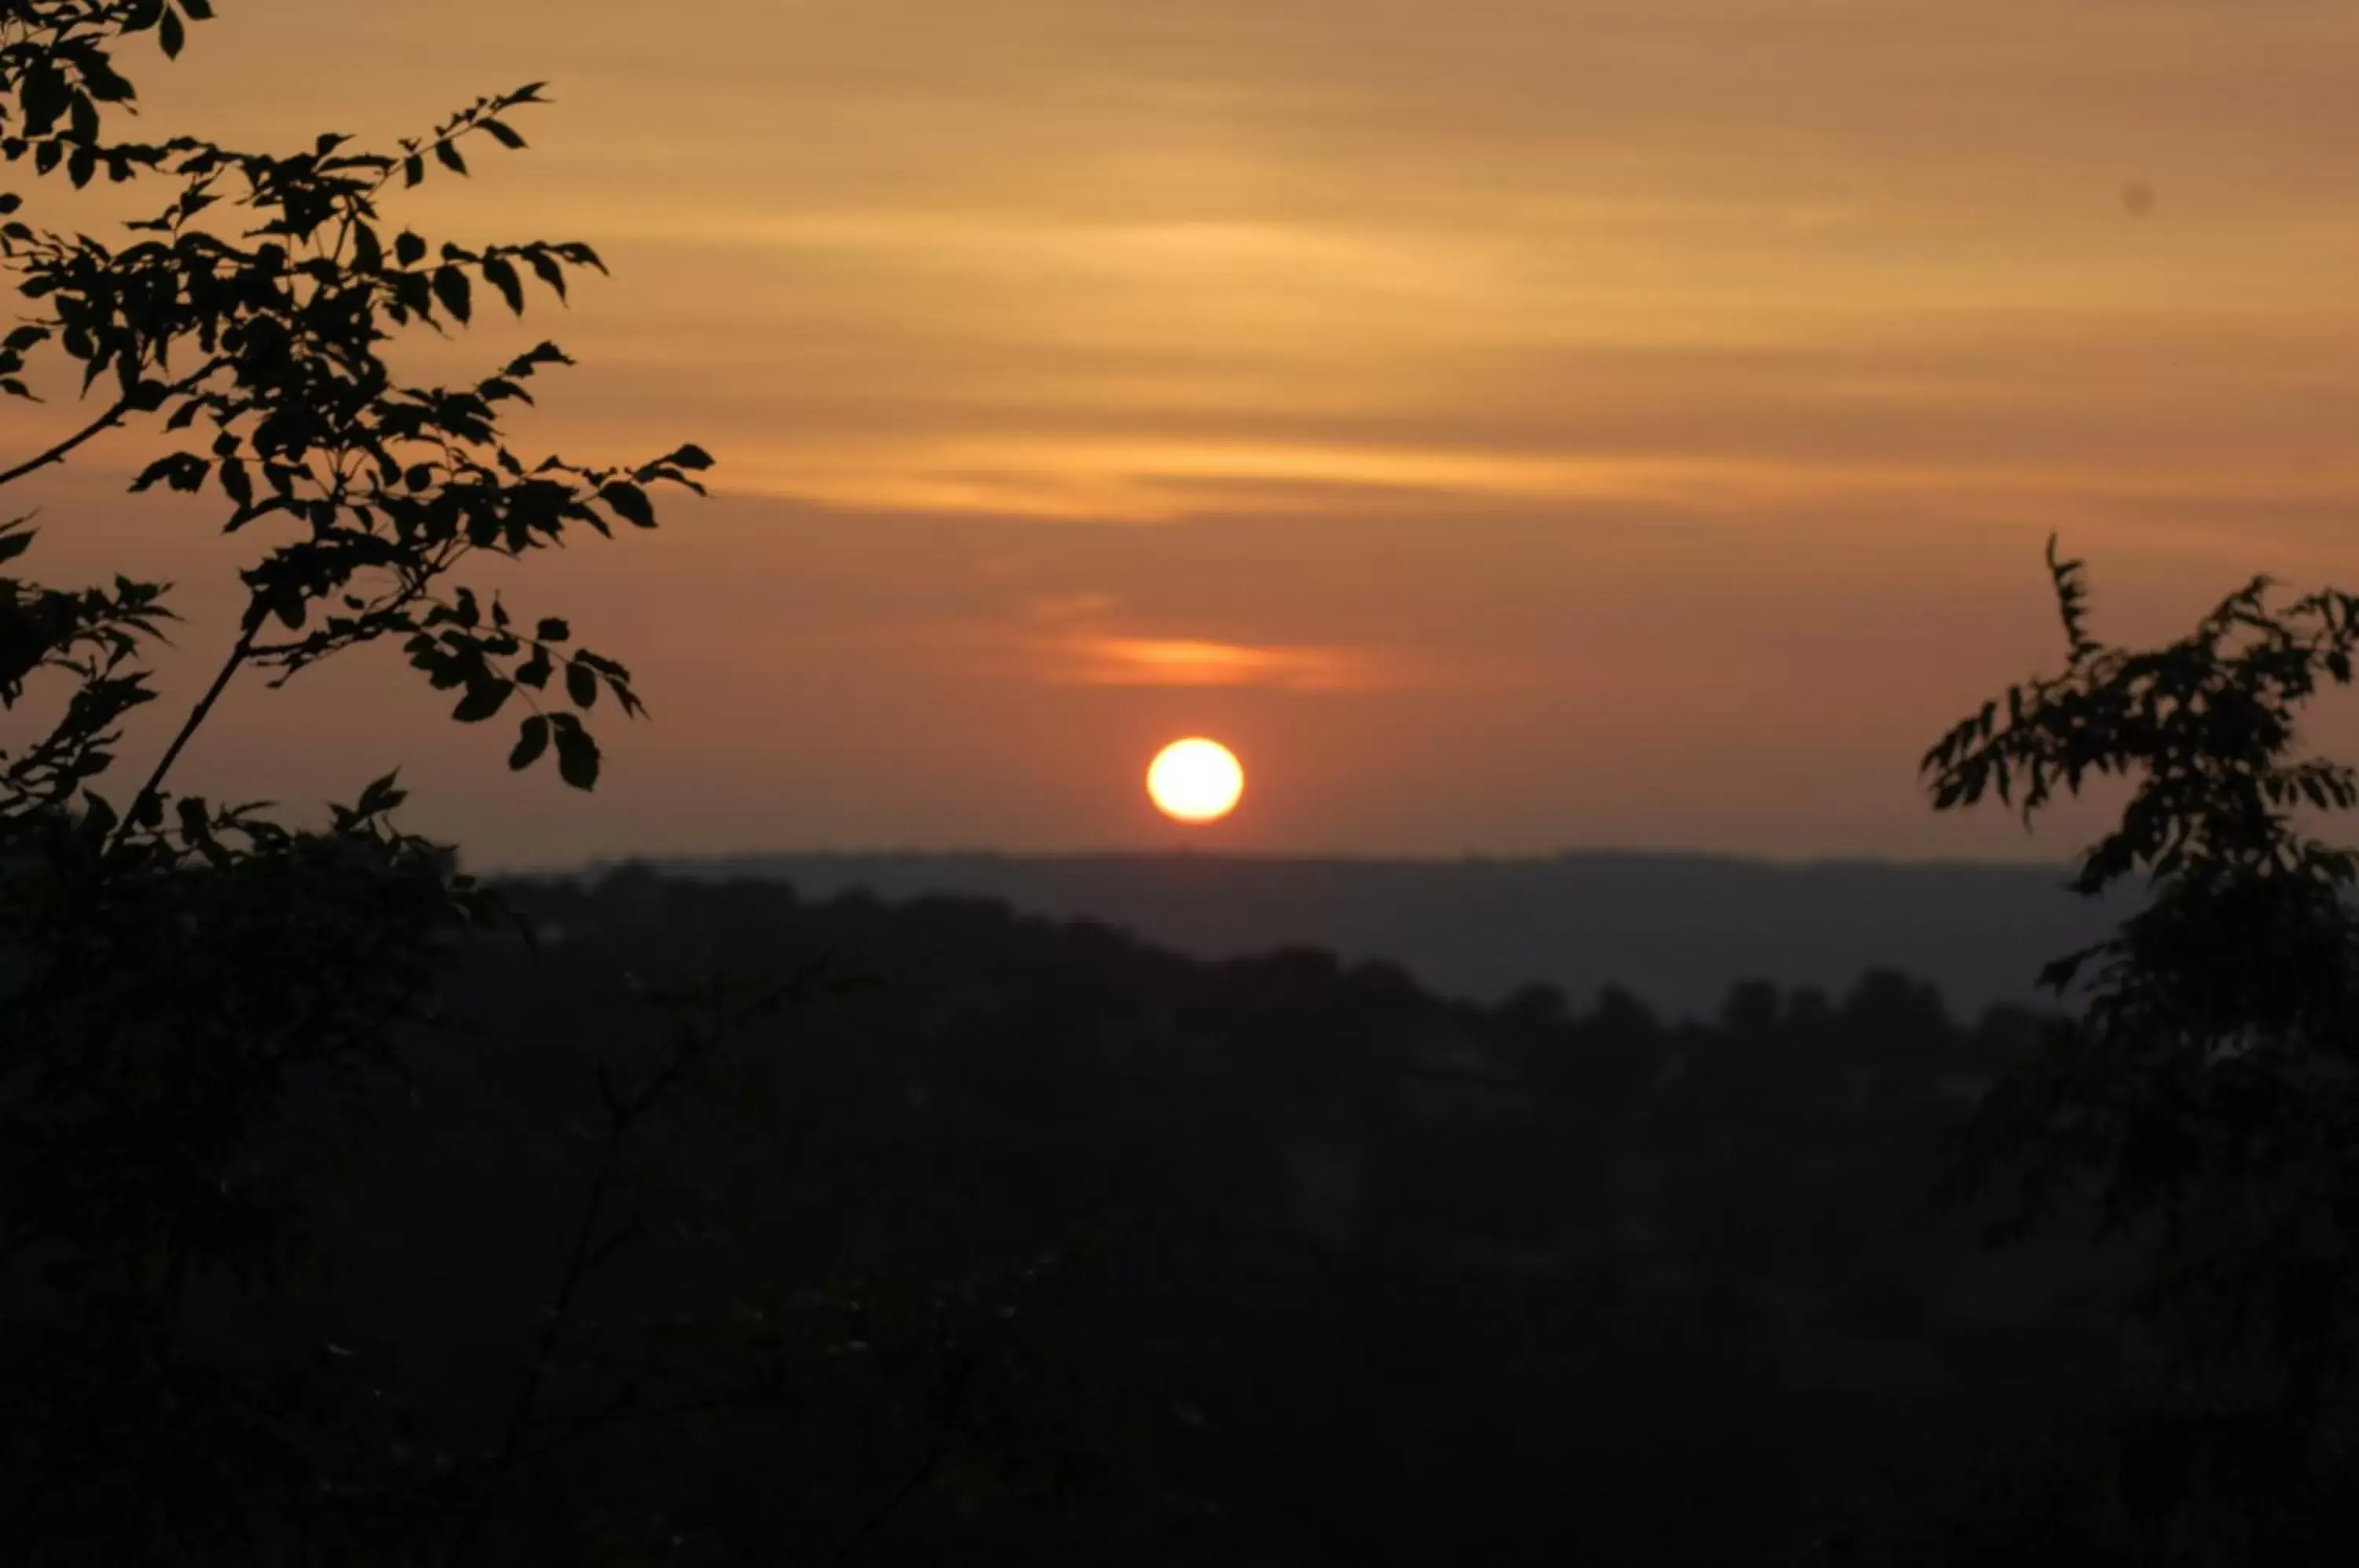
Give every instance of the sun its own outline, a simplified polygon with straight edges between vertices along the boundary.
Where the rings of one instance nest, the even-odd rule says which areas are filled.
[[[1173,742],[1159,752],[1147,773],[1147,789],[1156,806],[1173,820],[1190,824],[1211,822],[1229,814],[1243,793],[1244,771],[1236,757],[1226,747],[1210,739],[1192,737]]]

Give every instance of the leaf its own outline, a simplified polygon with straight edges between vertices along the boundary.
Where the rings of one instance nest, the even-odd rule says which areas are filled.
[[[166,479],[184,459],[186,455],[175,453],[151,462],[134,477],[129,487],[132,493],[146,492],[160,480]]]
[[[21,89],[23,116],[22,128],[27,135],[45,136],[52,129],[58,118],[68,112],[73,93],[63,72],[48,60],[36,62],[23,76]]]
[[[552,715],[553,735],[558,754],[560,776],[569,786],[587,791],[593,789],[600,773],[601,757],[594,741],[573,714]]]
[[[619,516],[642,528],[653,528],[658,525],[653,510],[644,492],[635,485],[616,481],[603,486],[599,493],[600,498]]]
[[[549,743],[550,724],[545,716],[535,714],[523,721],[519,728],[519,737],[508,758],[508,765],[511,770],[520,771],[531,766],[546,750]]]
[[[164,53],[169,58],[177,58],[185,45],[185,28],[177,12],[168,6],[162,14],[159,27],[159,42]]]
[[[543,250],[536,248],[527,252],[527,260],[539,278],[556,293],[561,300],[567,297],[567,285],[562,267]]]
[[[713,466],[714,461],[711,455],[699,446],[690,443],[679,448],[659,461],[665,463],[693,471],[707,470]]]
[[[355,814],[363,818],[381,814],[396,808],[407,799],[407,793],[397,788],[397,769],[370,782],[353,808]]]
[[[593,706],[597,696],[598,684],[595,673],[588,665],[576,661],[567,667],[567,688],[569,695],[577,707],[587,710]]]
[[[504,257],[488,256],[480,264],[484,278],[499,291],[514,314],[520,317],[524,311],[524,298],[522,285],[514,266]]]
[[[81,827],[92,842],[102,844],[112,835],[121,819],[110,802],[96,794],[84,792],[84,814]]]
[[[552,343],[544,342],[527,353],[511,361],[503,373],[511,377],[528,376],[534,374],[539,366],[551,364],[571,365],[574,362]]]
[[[395,252],[397,260],[405,267],[413,267],[425,257],[428,247],[424,239],[413,232],[406,230],[396,238]]]
[[[477,723],[495,715],[506,703],[515,689],[514,681],[495,677],[486,677],[469,683],[465,695],[452,712],[452,718],[462,723]]]
[[[472,306],[472,288],[464,274],[453,267],[445,267],[439,269],[433,276],[433,291],[449,313],[463,323],[470,320]]]
[[[570,639],[570,624],[563,619],[555,617],[548,617],[538,621],[536,635],[540,640],[550,642],[563,642]]]
[[[512,128],[496,119],[484,121],[481,128],[504,147],[512,149],[521,149],[527,146],[525,138]]]
[[[438,160],[453,172],[463,175],[468,172],[464,160],[453,143],[448,139],[437,142],[433,150]]]

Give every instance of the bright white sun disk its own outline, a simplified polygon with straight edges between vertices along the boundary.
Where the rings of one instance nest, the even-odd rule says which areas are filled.
[[[1217,820],[1233,810],[1242,794],[1245,775],[1236,757],[1224,746],[1209,739],[1192,737],[1171,743],[1157,756],[1147,772],[1147,788],[1156,805],[1169,817],[1185,823],[1201,823]]]

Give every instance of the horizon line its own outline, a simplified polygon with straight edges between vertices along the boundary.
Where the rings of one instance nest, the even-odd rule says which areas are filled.
[[[1069,850],[895,847],[755,849],[690,853],[637,852],[571,860],[486,867],[486,877],[593,876],[639,865],[666,871],[785,861],[958,861],[1007,863],[1067,863],[1127,861],[1197,861],[1237,864],[1449,867],[1488,866],[1539,866],[1572,861],[1639,860],[1703,863],[1788,871],[1868,867],[1900,870],[2071,871],[2071,858],[1915,857],[1865,854],[1784,857],[1763,854],[1708,849],[1602,847],[1515,853],[1415,854],[1349,851],[1281,851],[1180,847],[1122,847]]]

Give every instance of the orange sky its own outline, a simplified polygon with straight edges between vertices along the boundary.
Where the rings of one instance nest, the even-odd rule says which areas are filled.
[[[2061,855],[1997,819],[1934,819],[1912,784],[1914,757],[1960,712],[2057,652],[2038,551],[2050,528],[2092,561],[2105,633],[2165,635],[2253,570],[2359,586],[2359,6],[2333,0],[407,0],[398,5],[223,0],[179,65],[137,71],[152,126],[283,146],[329,127],[388,139],[481,93],[546,77],[558,104],[519,121],[534,148],[419,191],[407,215],[443,238],[587,238],[617,277],[462,345],[484,363],[549,333],[585,362],[549,389],[525,444],[635,457],[694,438],[720,457],[718,501],[673,506],[667,530],[532,563],[515,591],[637,669],[653,722],[607,733],[608,779],[591,800],[501,771],[506,735],[457,727],[390,654],[234,697],[188,767],[191,786],[315,799],[400,763],[419,791],[416,825],[462,837],[478,863],[545,863],[634,849],[1203,846],[1430,854],[1639,844],[1775,854]],[[217,612],[230,560],[183,503],[106,493],[139,445],[120,438],[44,493],[50,571],[123,565],[135,544]],[[1159,825],[1138,788],[1157,745],[1192,731],[1225,739],[1250,772],[1245,807],[1215,830]]]

